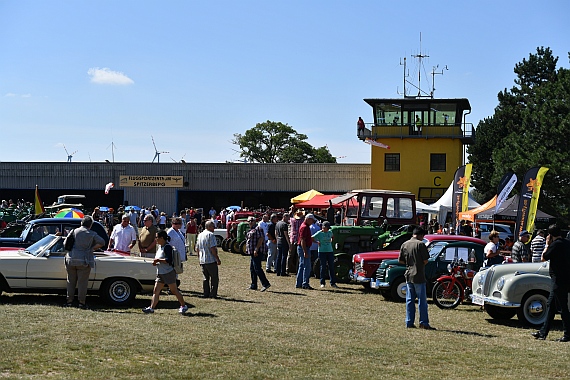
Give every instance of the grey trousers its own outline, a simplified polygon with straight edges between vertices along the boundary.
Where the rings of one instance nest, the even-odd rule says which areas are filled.
[[[209,298],[213,298],[217,297],[218,287],[219,282],[218,269],[218,265],[214,262],[215,263],[204,264],[200,264],[202,270],[203,278],[203,291],[204,297]]]
[[[76,285],[78,289],[78,302],[85,305],[87,292],[89,276],[90,275],[91,267],[88,265],[75,266],[73,265],[66,265],[67,275],[67,303],[71,303],[74,300]]]

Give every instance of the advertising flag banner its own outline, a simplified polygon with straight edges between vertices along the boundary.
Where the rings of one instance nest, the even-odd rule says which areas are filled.
[[[516,237],[521,231],[526,230],[532,232],[534,225],[540,191],[544,176],[549,169],[545,167],[533,167],[527,171],[523,180],[522,184],[517,213],[517,223],[518,229],[515,235]]]
[[[463,186],[462,193],[462,206],[460,212],[464,212],[468,211],[469,198],[470,176],[471,178],[472,164],[470,163],[466,165],[465,166],[465,171],[464,175],[465,179]]]
[[[36,184],[35,193],[35,214],[38,215],[45,212],[45,210],[41,201],[39,194],[38,186]]]
[[[516,184],[517,180],[517,175],[510,171],[504,175],[499,183],[497,190],[497,200],[495,208],[495,213],[497,213],[501,205],[508,197],[510,193]]]

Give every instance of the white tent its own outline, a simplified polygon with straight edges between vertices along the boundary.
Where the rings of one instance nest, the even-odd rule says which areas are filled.
[[[439,213],[439,208],[433,207],[426,204],[422,202],[418,201],[416,201],[416,213],[420,213],[437,214]]]
[[[453,186],[453,181],[440,199],[434,203],[428,206],[438,209],[438,222],[444,223],[448,212],[452,211]],[[480,204],[473,199],[470,193],[469,195],[468,209],[472,209],[480,206]]]

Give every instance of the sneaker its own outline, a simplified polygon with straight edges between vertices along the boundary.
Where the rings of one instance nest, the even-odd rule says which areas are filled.
[[[338,289],[339,287],[335,284],[331,284],[331,287],[334,288]]]
[[[87,305],[85,304],[79,303],[78,306],[78,308],[83,310],[87,310],[89,309]]]
[[[269,274],[274,273],[271,269],[270,269],[266,269],[266,273],[271,273]]]
[[[325,284],[321,284],[320,287],[321,288],[325,288]]]
[[[260,289],[261,292],[264,292],[272,285],[268,283],[268,284]]]
[[[420,324],[419,327],[420,329],[433,330],[437,330],[437,329],[433,327],[428,324]]]
[[[304,286],[302,288],[306,290],[314,290],[314,288],[309,285]]]
[[[186,305],[182,306],[179,309],[179,313],[181,314],[185,314],[187,312],[188,308],[188,306]]]
[[[546,336],[542,334],[541,333],[540,331],[536,331],[536,332],[531,333],[531,337],[532,336],[536,339],[541,340],[545,340],[546,338]]]
[[[154,309],[153,308],[149,306],[149,307],[144,308],[142,309],[143,313],[148,314],[154,313]]]

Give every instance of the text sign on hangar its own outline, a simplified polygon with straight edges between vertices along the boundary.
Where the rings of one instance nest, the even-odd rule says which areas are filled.
[[[171,188],[176,187],[183,187],[183,176],[140,176],[135,175],[131,176],[120,176],[120,186],[125,187],[167,187]]]

